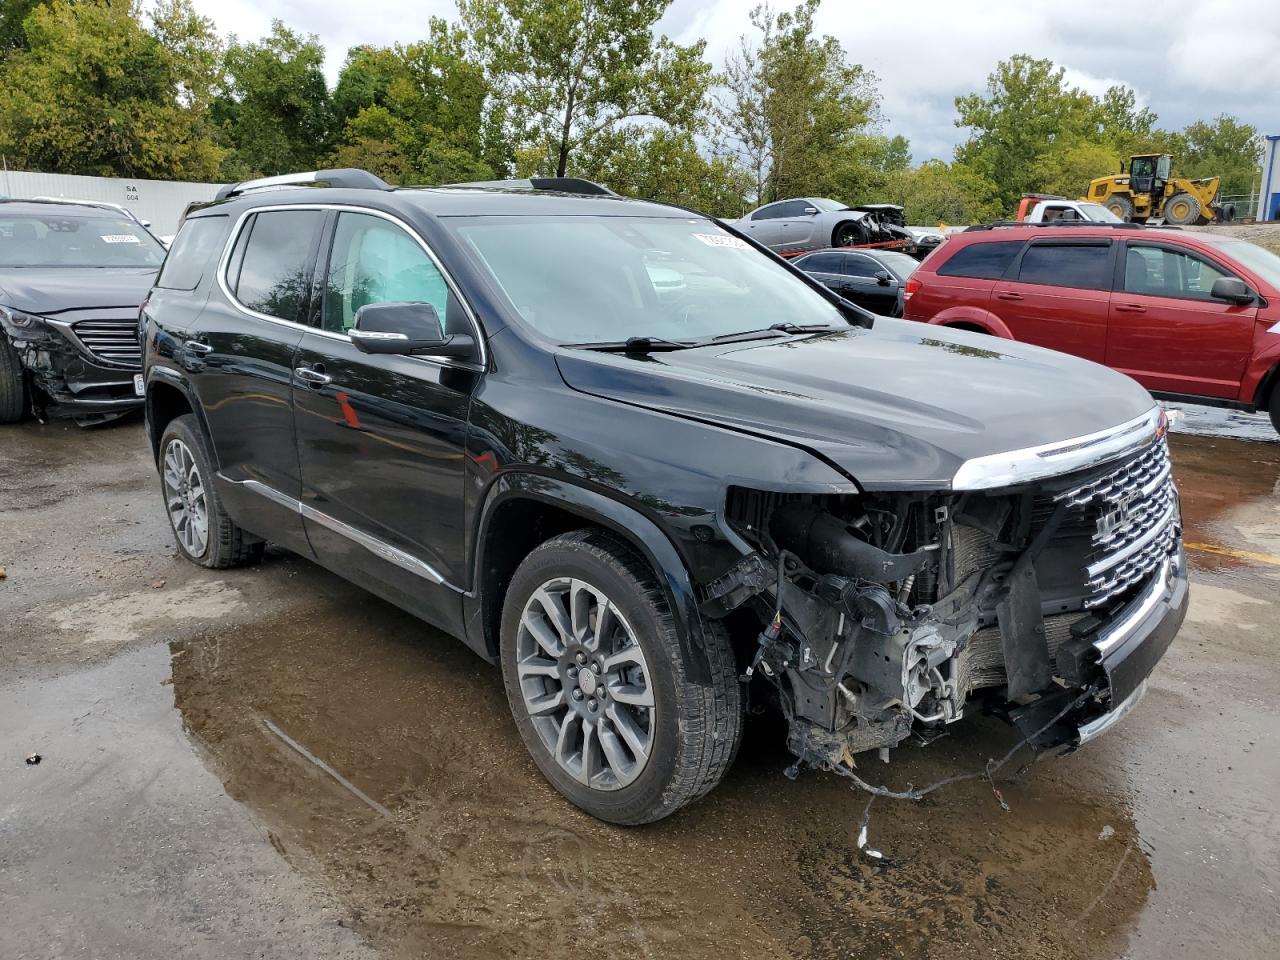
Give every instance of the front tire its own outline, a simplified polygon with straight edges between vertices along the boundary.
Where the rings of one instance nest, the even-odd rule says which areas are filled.
[[[508,701],[521,736],[543,776],[564,796],[589,814],[614,824],[635,825],[659,820],[704,795],[717,784],[732,763],[741,732],[741,692],[727,635],[713,627],[705,633],[712,682],[707,686],[692,684],[666,596],[647,563],[624,543],[600,531],[584,530],[552,538],[531,552],[516,571],[505,597],[501,629],[501,662]]]
[[[1271,421],[1275,430],[1280,434],[1280,381],[1279,381],[1272,387],[1268,405],[1268,410]]]
[[[869,235],[865,226],[859,221],[848,221],[840,224],[834,229],[832,237],[832,247],[845,247],[869,243]]]
[[[1196,223],[1200,217],[1201,207],[1199,200],[1185,192],[1180,192],[1169,198],[1164,207],[1164,223],[1181,226],[1190,225]]]
[[[166,509],[179,551],[189,561],[208,568],[222,569],[241,565],[260,559],[264,544],[242,529],[227,515],[212,483],[214,474],[204,441],[194,416],[186,413],[170,422],[162,435],[160,446],[161,487]]]
[[[26,404],[25,375],[20,358],[4,334],[0,332],[0,425],[18,422],[26,415]]]

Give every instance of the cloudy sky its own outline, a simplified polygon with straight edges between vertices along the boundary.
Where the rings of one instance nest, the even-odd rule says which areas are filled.
[[[1100,0],[1049,3],[1042,0],[825,0],[817,21],[821,31],[839,37],[851,59],[871,69],[879,76],[887,133],[908,136],[915,159],[949,158],[960,133],[954,125],[954,96],[981,89],[996,61],[1021,52],[1052,59],[1066,68],[1073,83],[1098,94],[1114,83],[1129,84],[1168,128],[1179,128],[1194,120],[1230,112],[1269,133],[1280,133],[1280,0],[1166,0],[1144,7]],[[223,30],[247,39],[264,35],[275,17],[297,30],[318,34],[328,53],[327,70],[332,83],[348,47],[364,43],[384,45],[423,36],[428,15],[456,16],[453,0],[365,0],[353,6],[309,0],[194,0]],[[674,0],[659,28],[680,43],[706,39],[708,57],[718,65],[738,36],[749,29],[748,12],[757,0]],[[793,0],[775,0],[775,7],[787,7]]]

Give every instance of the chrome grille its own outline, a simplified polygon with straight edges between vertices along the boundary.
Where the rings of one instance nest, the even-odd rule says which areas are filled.
[[[1167,442],[1162,437],[1146,451],[1112,471],[1059,494],[1054,499],[1084,513],[1094,522],[1091,537],[1092,550],[1084,566],[1085,584],[1091,595],[1085,601],[1085,607],[1096,607],[1121,594],[1150,575],[1175,546],[1179,526],[1178,505],[1171,473]]]
[[[141,353],[137,333],[137,320],[84,320],[71,325],[75,334],[87,350],[96,357],[107,362],[132,366],[141,366]]]

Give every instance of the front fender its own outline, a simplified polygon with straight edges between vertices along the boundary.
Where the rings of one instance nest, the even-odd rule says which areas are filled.
[[[484,633],[482,585],[484,580],[482,565],[491,522],[497,508],[510,499],[530,500],[559,508],[582,518],[585,524],[597,525],[609,530],[641,553],[658,575],[675,621],[679,640],[690,680],[703,685],[710,683],[710,672],[705,649],[703,622],[698,607],[696,590],[680,555],[667,535],[650,519],[634,508],[618,500],[560,477],[524,471],[512,471],[502,475],[490,487],[480,510],[474,554],[472,589],[464,597],[464,611],[469,645],[478,651],[488,646]]]

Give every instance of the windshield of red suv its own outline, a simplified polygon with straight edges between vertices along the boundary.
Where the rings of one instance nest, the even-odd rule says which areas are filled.
[[[1228,240],[1217,244],[1212,248],[1233,259],[1261,277],[1276,290],[1280,290],[1280,257],[1268,250],[1244,240]]]
[[[489,270],[520,316],[539,332],[560,343],[610,343],[640,336],[687,341],[763,329],[779,324],[848,326],[836,307],[789,270],[705,219],[581,217],[476,217],[454,221],[455,230]]]
[[[6,214],[0,211],[0,267],[10,268],[31,267],[158,267],[164,259],[166,249],[138,223],[122,217],[86,217],[64,212],[33,215]]]

